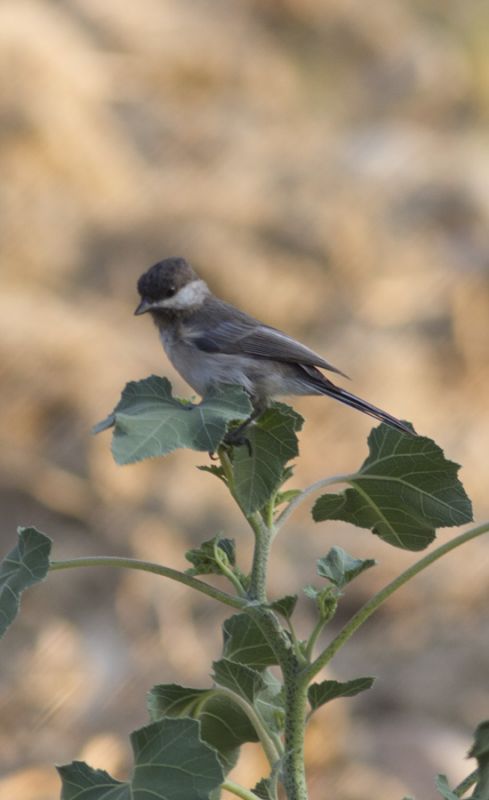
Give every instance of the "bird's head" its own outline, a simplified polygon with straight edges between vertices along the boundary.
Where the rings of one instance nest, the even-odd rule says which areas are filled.
[[[150,268],[139,278],[137,287],[141,300],[134,313],[138,315],[148,312],[184,312],[201,305],[209,291],[205,282],[201,280],[185,259],[180,257],[173,257],[162,260]]]

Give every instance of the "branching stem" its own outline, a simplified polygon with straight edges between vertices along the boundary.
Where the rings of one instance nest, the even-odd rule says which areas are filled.
[[[296,656],[299,662],[303,665],[307,664],[310,660],[304,653],[301,644],[299,640],[294,626],[291,619],[288,619],[287,621],[294,650]]]
[[[276,519],[275,526],[277,530],[282,527],[289,517],[295,510],[308,496],[329,486],[341,483],[348,483],[352,476],[351,474],[342,474],[333,476],[318,481],[305,488],[288,503],[285,508]]]
[[[416,575],[428,567],[446,554],[469,541],[489,532],[489,523],[486,522],[455,537],[437,548],[407,569],[373,596],[349,621],[332,641],[329,645],[303,673],[303,678],[307,683],[314,678],[323,667],[327,665],[337,652],[378,608],[396,591]]]
[[[50,571],[54,571],[74,568],[99,566],[131,569],[143,571],[169,578],[196,590],[224,604],[239,610],[245,610],[247,603],[245,599],[233,596],[184,573],[177,570],[154,563],[136,559],[105,556],[78,558],[60,561],[52,561],[50,565]]]

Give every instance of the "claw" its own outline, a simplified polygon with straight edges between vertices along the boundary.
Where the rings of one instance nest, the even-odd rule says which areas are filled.
[[[223,444],[233,447],[246,446],[250,457],[252,456],[252,448],[250,440],[244,435],[246,431],[255,420],[259,417],[263,410],[261,407],[256,407],[251,415],[234,430],[228,431],[223,440]]]
[[[244,435],[243,436],[243,432],[238,429],[234,430],[227,433],[224,439],[224,444],[233,447],[246,446],[248,451],[250,458],[252,454],[252,448],[251,443],[248,437]]]

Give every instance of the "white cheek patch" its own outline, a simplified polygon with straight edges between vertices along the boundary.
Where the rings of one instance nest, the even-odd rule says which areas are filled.
[[[209,293],[208,285],[202,280],[195,280],[182,287],[173,297],[162,300],[158,303],[158,307],[170,309],[183,310],[192,308],[201,304]]]

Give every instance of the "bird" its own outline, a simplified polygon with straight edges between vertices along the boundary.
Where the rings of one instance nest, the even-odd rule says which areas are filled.
[[[263,323],[216,296],[183,257],[168,257],[156,263],[140,276],[137,285],[140,300],[134,315],[150,314],[157,328],[166,355],[176,370],[202,398],[211,386],[218,384],[237,384],[243,387],[252,402],[252,414],[228,437],[228,444],[244,444],[243,433],[269,406],[275,397],[294,395],[325,395],[368,415],[407,435],[416,435],[411,426],[335,384],[319,370],[325,370],[346,377],[344,373],[306,346],[280,330]]]

